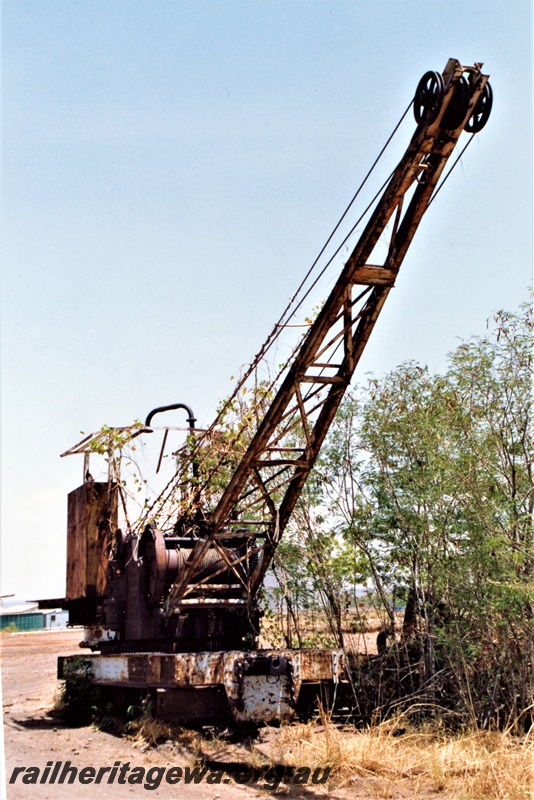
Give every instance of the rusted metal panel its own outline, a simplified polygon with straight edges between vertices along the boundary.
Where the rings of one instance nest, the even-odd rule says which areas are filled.
[[[168,710],[172,708],[180,709],[181,700],[187,700],[186,706],[191,708],[192,719],[200,716],[208,694],[198,696],[199,706],[194,705],[195,692],[211,688],[218,691],[224,689],[231,715],[238,722],[266,722],[293,718],[302,683],[317,683],[323,681],[337,682],[343,670],[343,653],[338,650],[316,650],[292,651],[261,650],[257,651],[227,651],[176,654],[142,653],[111,655],[93,654],[83,658],[88,666],[92,681],[97,685],[177,691],[177,697],[161,696],[159,703]],[[185,705],[178,716],[187,718]]]
[[[102,685],[125,686],[130,685],[129,666],[128,661],[123,657],[100,658],[97,662],[94,658],[89,657],[84,659],[90,666],[93,682]]]
[[[343,670],[343,656],[342,651],[336,650],[303,650],[299,652],[299,662],[301,671],[302,679],[308,681],[317,681],[331,678],[336,682]]]
[[[154,653],[106,654],[89,654],[83,658],[91,665],[91,672],[95,683],[137,684],[140,680],[164,687],[211,685],[222,684],[228,681],[228,674],[235,674],[235,666],[238,661],[248,662],[251,666],[250,673],[263,671],[255,666],[262,663],[269,664],[272,674],[276,674],[277,664],[284,660],[292,664],[295,682],[329,680],[337,680],[343,671],[343,654],[341,650],[258,650],[254,651],[226,651],[168,654]]]
[[[180,654],[170,657],[175,659],[174,666],[174,676],[173,685],[182,686],[188,686],[219,685],[223,683],[224,656],[224,652],[204,652],[200,653],[192,653]]]
[[[99,483],[92,481],[85,483],[68,495],[67,567],[66,599],[71,600],[89,597],[101,597],[105,594],[108,557],[111,540],[111,528],[117,527],[117,507],[115,493],[109,483]]]
[[[238,697],[235,697],[235,683],[229,686],[225,686],[233,717],[238,722],[269,722],[275,720],[285,721],[291,719],[295,712],[295,702],[292,696],[291,679],[287,676],[252,675],[244,678]]]
[[[296,686],[293,660],[289,651],[283,654],[263,651],[258,651],[251,653],[231,653],[226,661],[224,686],[233,718],[238,722],[266,722],[291,719],[295,712],[296,701],[300,688],[300,680]]]
[[[366,264],[355,268],[352,278],[353,282],[359,285],[380,285],[393,286],[397,275],[397,270],[378,265],[377,266]]]

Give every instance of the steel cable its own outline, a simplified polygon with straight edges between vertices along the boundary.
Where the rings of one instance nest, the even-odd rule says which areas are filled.
[[[370,177],[406,116],[412,105],[412,100],[401,117],[353,196],[349,203],[292,297],[264,343],[244,374],[240,377],[232,394],[227,400],[225,404],[210,427],[215,426],[237,394],[277,339],[283,329],[294,315],[343,247],[389,180],[392,174],[388,177],[340,245],[303,296],[300,299],[298,304],[289,316],[285,318],[308,280],[331,241]]]
[[[204,440],[212,433],[246,382],[257,368],[259,364],[277,340],[283,330],[295,315],[305,300],[337,256],[354,232],[390,179],[392,174],[387,178],[346,236],[295,306],[294,305],[332,240],[351,209],[404,120],[413,103],[411,100],[383,146],[324,244],[259,351],[237,382],[232,393],[226,400],[208,429],[197,439],[197,443],[187,460],[189,464],[198,453]],[[150,517],[158,503],[161,509],[172,496],[175,482],[178,476],[176,472],[159,495],[144,513],[141,522]],[[270,385],[269,389],[273,388],[280,376],[292,360],[299,345],[297,345]]]

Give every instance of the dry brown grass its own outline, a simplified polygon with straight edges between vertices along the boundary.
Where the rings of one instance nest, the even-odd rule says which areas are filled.
[[[232,760],[255,767],[280,765],[289,767],[330,768],[329,789],[346,798],[397,798],[402,800],[440,796],[449,800],[531,800],[534,796],[534,730],[522,737],[512,735],[510,731],[478,731],[452,735],[440,730],[438,726],[412,727],[405,714],[365,730],[335,725],[324,714],[321,725],[293,723],[265,731],[268,745],[259,752],[251,741],[247,747],[228,744],[228,740],[212,735],[207,738],[201,732],[146,717],[134,725],[131,735],[136,745],[155,746],[164,742],[172,742],[194,761],[225,759],[231,752]]]
[[[154,747],[163,743],[171,742],[187,751],[194,759],[203,753],[206,740],[200,731],[184,727],[172,722],[156,719],[147,714],[132,722],[128,727],[129,738],[136,744]]]
[[[533,797],[533,778],[534,736],[514,737],[508,732],[478,732],[453,736],[434,730],[408,730],[399,736],[400,720],[382,724],[366,731],[340,729],[325,720],[320,730],[314,725],[294,725],[283,727],[273,741],[272,760],[287,765],[330,766],[334,785],[349,787],[365,777],[375,782],[375,790],[367,796],[412,797],[425,797],[437,792],[445,796],[470,800],[526,800]]]
[[[514,736],[509,732],[478,731],[461,735],[449,735],[435,728],[411,729],[405,718],[400,717],[364,731],[334,725],[325,718],[320,726],[315,723],[286,725],[268,732],[269,747],[260,753],[253,747],[228,746],[227,742],[216,737],[207,739],[199,732],[154,720],[143,720],[132,737],[138,746],[142,742],[151,746],[170,740],[194,761],[217,758],[232,753],[232,759],[256,767],[264,765],[305,766],[311,769],[330,767],[329,789],[347,798],[430,798],[438,795],[449,800],[528,800],[534,797],[534,731],[523,737]]]

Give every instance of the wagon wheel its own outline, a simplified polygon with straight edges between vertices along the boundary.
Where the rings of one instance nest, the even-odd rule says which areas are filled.
[[[463,129],[470,133],[477,133],[484,127],[490,115],[492,106],[493,98],[491,87],[487,82],[479,98],[472,113]]]
[[[440,73],[428,71],[421,79],[416,90],[414,101],[414,114],[416,123],[426,125],[431,124],[437,117],[441,109],[444,89],[443,79]]]

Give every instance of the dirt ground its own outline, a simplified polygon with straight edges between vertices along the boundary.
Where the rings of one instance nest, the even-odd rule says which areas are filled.
[[[109,798],[147,796],[147,792],[163,798],[174,798],[178,793],[186,800],[193,798],[240,800],[260,794],[232,783],[210,787],[205,784],[188,786],[181,783],[177,785],[161,784],[157,790],[144,789],[143,785],[96,783],[84,785],[78,783],[58,785],[22,784],[20,774],[15,784],[10,786],[9,780],[16,766],[37,766],[42,771],[48,761],[68,761],[79,768],[113,766],[116,761],[136,767],[149,768],[193,765],[192,755],[170,744],[146,749],[136,742],[96,730],[89,726],[77,728],[66,727],[50,713],[58,687],[56,676],[56,660],[58,655],[67,655],[79,652],[80,630],[63,631],[10,634],[2,636],[2,679],[7,788],[7,800],[18,800],[24,798]]]
[[[50,713],[58,687],[56,676],[56,656],[79,653],[80,630],[3,634],[1,638],[4,729],[8,800],[82,798],[125,798],[152,795],[163,798],[175,798],[178,794],[185,800],[240,800],[274,795],[312,800],[355,800],[359,798],[403,798],[424,796],[382,786],[372,778],[355,780],[352,787],[333,790],[327,786],[300,786],[281,784],[277,790],[264,787],[261,780],[257,786],[236,784],[232,771],[224,771],[220,783],[209,785],[204,781],[198,785],[181,782],[174,786],[162,781],[159,787],[150,789],[145,785],[113,782],[110,786],[105,775],[102,783],[25,784],[21,782],[24,772],[19,772],[15,784],[8,783],[16,767],[37,767],[41,778],[47,762],[68,761],[80,770],[85,767],[111,767],[118,761],[120,767],[128,763],[131,769],[141,767],[146,770],[157,767],[193,767],[198,760],[193,753],[170,740],[153,748],[131,738],[115,736],[89,726],[76,728],[66,726]],[[258,743],[255,755],[258,764],[268,754],[278,731],[271,729],[264,733]],[[218,761],[239,761],[239,748],[229,747],[228,752],[215,753]],[[445,791],[440,797],[449,797]]]

